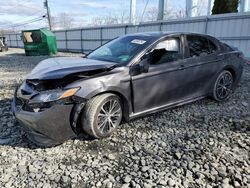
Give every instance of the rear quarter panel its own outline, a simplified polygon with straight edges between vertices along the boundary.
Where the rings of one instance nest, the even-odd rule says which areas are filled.
[[[244,59],[240,57],[242,53],[239,51],[227,51],[223,53],[220,55],[224,57],[223,60],[223,69],[229,70],[233,75],[234,79],[234,88],[238,84],[241,78],[243,70],[243,66],[245,61]]]

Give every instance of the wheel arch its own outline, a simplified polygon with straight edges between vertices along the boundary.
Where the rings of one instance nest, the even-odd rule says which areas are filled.
[[[222,70],[227,70],[228,71],[232,74],[234,83],[233,84],[233,88],[235,89],[238,84],[240,81],[240,79],[242,74],[242,70],[240,70],[236,68],[233,66],[227,65],[229,66],[223,67],[225,68]]]
[[[226,68],[225,66],[223,70],[227,70],[228,71],[232,74],[234,81],[237,79],[236,70],[231,66],[226,66]]]

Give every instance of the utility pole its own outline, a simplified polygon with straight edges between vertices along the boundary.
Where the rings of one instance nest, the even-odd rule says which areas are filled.
[[[208,5],[207,12],[207,16],[210,16],[211,14],[212,4],[212,0],[208,0]]]
[[[198,0],[186,0],[186,16],[189,17],[193,17],[197,16],[198,6]]]
[[[157,20],[163,20],[164,19],[164,15],[167,10],[167,6],[168,2],[167,0],[159,0],[158,9],[158,13]]]
[[[48,0],[45,0],[44,5],[44,6],[47,11],[47,17],[50,31],[51,29],[52,31],[51,20],[50,11],[48,3]]]
[[[136,0],[130,0],[130,23],[135,24],[136,22]]]
[[[249,1],[247,0],[240,0],[239,3],[238,8],[239,12],[244,12],[248,11],[249,7]]]

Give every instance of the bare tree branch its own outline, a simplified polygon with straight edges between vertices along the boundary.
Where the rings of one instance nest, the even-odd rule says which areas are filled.
[[[60,14],[56,16],[52,16],[51,18],[52,28],[61,29],[69,29],[75,26],[74,22],[75,20],[74,19],[70,14],[64,13],[60,13]]]

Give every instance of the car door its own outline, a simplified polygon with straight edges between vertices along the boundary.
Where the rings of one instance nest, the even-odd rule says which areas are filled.
[[[185,39],[186,43],[187,57],[184,62],[185,63],[183,71],[183,74],[188,75],[186,79],[186,87],[185,89],[187,98],[192,98],[202,96],[207,94],[211,89],[213,82],[213,78],[216,74],[218,70],[218,63],[222,60],[220,54],[219,48],[213,40],[201,35],[186,35]]]
[[[134,109],[134,113],[145,111],[151,109],[170,104],[182,98],[184,93],[183,88],[185,84],[184,75],[182,74],[183,57],[183,36],[175,36],[173,37],[169,37],[158,43],[151,51],[147,56],[148,58],[150,55],[149,61],[150,63],[149,68],[147,73],[141,73],[137,75],[131,76],[132,83],[133,103]],[[164,45],[167,46],[164,50]]]

